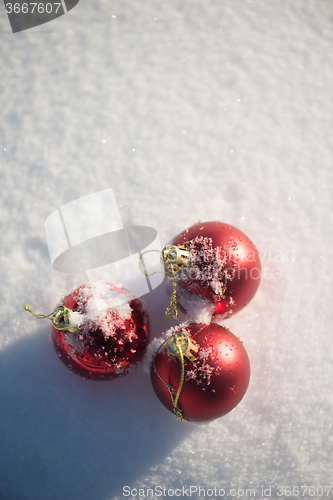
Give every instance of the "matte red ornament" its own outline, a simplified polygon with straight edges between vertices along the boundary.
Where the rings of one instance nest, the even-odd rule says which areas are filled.
[[[247,305],[256,293],[260,282],[261,274],[261,265],[258,252],[251,240],[240,230],[228,224],[217,221],[213,222],[198,223],[187,229],[174,238],[173,245],[185,247],[189,252],[189,264],[182,266],[181,271],[176,273],[177,291],[177,301],[181,308],[186,311],[190,308],[191,296],[195,295],[206,299],[214,306],[212,313],[226,316],[239,311]]]
[[[243,398],[248,387],[250,376],[250,362],[246,351],[241,341],[225,327],[212,323],[210,325],[194,324],[184,324],[171,330],[171,339],[175,345],[174,335],[186,335],[193,344],[192,361],[184,353],[184,379],[181,387],[182,362],[172,354],[167,342],[156,352],[151,368],[151,379],[154,390],[160,400],[167,409],[177,414],[179,418],[196,422],[210,421],[226,414],[235,408]],[[175,410],[174,402],[178,391],[179,396]],[[193,351],[197,348],[197,352]]]
[[[64,298],[62,305],[82,315],[82,323],[78,327],[78,331],[74,333],[57,329],[52,326],[52,338],[55,349],[62,362],[73,372],[87,379],[100,380],[111,379],[125,375],[141,360],[149,340],[149,319],[145,308],[140,300],[132,298],[128,292],[113,284],[98,284],[99,287],[104,286],[104,293],[108,293],[111,307],[101,311],[94,309],[93,285],[83,285]],[[117,296],[128,295],[128,303],[117,306]],[[112,307],[112,297],[114,297],[114,307]]]

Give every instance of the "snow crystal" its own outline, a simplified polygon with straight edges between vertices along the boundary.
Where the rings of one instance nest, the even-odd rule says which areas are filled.
[[[207,347],[205,348],[198,345],[199,349],[192,364],[192,370],[186,371],[185,378],[186,380],[193,379],[197,382],[197,384],[202,386],[204,391],[208,385],[210,385],[212,375],[217,372],[217,368],[211,365],[211,363],[214,359],[214,355],[212,347]]]
[[[202,287],[206,288],[210,287],[214,294],[214,300],[221,300],[225,298],[226,282],[232,280],[235,274],[237,259],[232,253],[237,247],[236,242],[230,237],[226,244],[226,248],[217,246],[214,247],[212,238],[201,236],[197,236],[190,241],[187,245],[190,255],[190,265],[182,270],[179,274],[180,281],[191,282],[191,287]],[[199,283],[193,283],[193,280],[197,281]]]
[[[182,310],[185,312],[186,320],[189,323],[196,323],[209,324],[211,321],[215,307],[213,303],[201,295],[188,292],[177,279],[176,295],[177,305]],[[164,284],[167,292],[171,297],[172,289],[172,278],[166,274]]]
[[[129,293],[115,286],[105,282],[95,282],[80,288],[77,298],[78,308],[78,312],[84,315],[84,323],[81,327],[82,332],[87,332],[90,330],[102,329],[105,339],[115,334],[117,329],[123,327],[125,321],[131,319],[132,310],[130,304],[132,298]],[[97,308],[95,298],[96,296],[104,300],[107,298],[109,306],[107,310],[101,311]],[[131,340],[137,337],[135,333],[131,331],[127,334],[126,339]],[[123,303],[118,296],[127,297],[127,302]]]
[[[214,317],[214,323],[216,323],[222,326],[224,326],[224,324],[223,324],[225,320],[226,319],[233,315],[233,311],[231,310],[229,310],[222,314],[215,314]]]
[[[196,294],[190,293],[182,287],[177,287],[177,296],[178,302],[182,308],[186,311],[186,320],[190,323],[210,324],[214,311],[215,307],[214,303],[205,298],[201,296]]]
[[[212,347],[203,347],[198,344],[196,344],[198,348],[198,352],[193,354],[195,358],[191,363],[185,367],[185,380],[193,379],[205,390],[210,383],[213,373],[217,373],[218,368],[212,365],[212,363],[216,357]],[[188,322],[184,322],[179,325],[168,330],[158,339],[155,338],[149,345],[145,356],[144,365],[144,371],[149,374],[154,355],[167,339],[174,334],[180,332],[185,334],[191,337],[191,333]],[[170,361],[173,359],[170,355]],[[164,347],[160,350],[163,352]]]
[[[81,326],[84,321],[84,315],[83,315],[76,311],[70,311],[69,314],[69,326],[72,328]]]
[[[199,236],[186,243],[186,245],[190,253],[190,265],[186,267],[182,267],[176,274],[176,282],[177,280],[176,292],[177,302],[181,309],[186,310],[186,320],[191,323],[197,323],[210,324],[215,308],[213,301],[206,298],[201,295],[202,288],[210,289],[213,295],[212,298],[214,301],[225,300],[226,283],[233,280],[237,263],[237,259],[232,253],[237,247],[237,243],[230,237],[226,244],[226,248],[220,247],[214,247],[212,238]],[[171,296],[173,283],[171,275],[166,275],[165,284],[167,291]],[[229,301],[230,306],[234,304],[234,300],[230,296]]]

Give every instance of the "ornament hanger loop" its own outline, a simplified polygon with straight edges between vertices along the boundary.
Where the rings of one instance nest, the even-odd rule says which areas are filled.
[[[41,314],[35,314],[27,304],[23,303],[24,309],[25,310],[31,313],[34,317],[38,319],[42,319],[46,318],[52,321],[52,324],[55,329],[66,332],[67,331],[73,333],[77,333],[79,329],[77,326],[71,326],[71,315],[75,312],[63,305],[58,307],[51,313],[47,315]]]
[[[140,269],[146,277],[160,272],[158,271],[148,274],[145,272],[142,266],[142,256],[146,253],[155,251],[160,252],[163,263],[166,270],[165,273],[170,275],[173,283],[173,287],[170,301],[165,313],[166,318],[172,310],[173,319],[177,319],[178,315],[176,293],[176,272],[190,265],[190,253],[185,245],[166,245],[161,252],[158,250],[148,250],[141,253],[139,263]]]
[[[142,261],[142,256],[147,253],[152,252],[158,252],[161,254],[160,250],[156,249],[150,249],[152,250],[147,250],[141,253],[139,257],[139,266],[141,271],[144,275],[148,277],[154,275],[152,274],[156,274],[163,273],[163,271],[156,271],[150,274],[146,273],[144,269],[143,270]]]
[[[177,406],[181,391],[183,386],[185,373],[185,362],[184,357],[186,356],[191,362],[196,359],[190,351],[198,352],[198,348],[195,341],[182,332],[176,332],[164,341],[157,350],[153,359],[153,369],[168,390],[170,395],[173,407],[173,410],[179,422],[187,421]],[[176,395],[175,397],[170,387],[160,375],[157,370],[155,362],[158,353],[165,343],[169,354],[180,361],[181,365],[181,374],[180,381]]]
[[[172,245],[168,245],[163,248],[162,253],[162,257],[166,268],[171,276],[173,284],[173,287],[171,296],[170,301],[165,313],[165,318],[169,315],[172,310],[173,319],[177,319],[178,315],[177,307],[176,290],[176,273],[185,267],[189,266],[190,262],[190,253],[187,249],[187,247],[182,245],[178,246]]]
[[[190,252],[188,251],[186,246],[182,245],[177,246],[175,245],[166,245],[162,250],[162,258],[164,263],[166,267],[173,271],[177,271],[181,269],[181,268],[185,266],[189,266],[190,262]]]
[[[31,309],[26,303],[23,303],[24,310],[25,310],[31,313],[34,317],[38,319],[42,319],[46,318],[52,320],[51,317],[53,313],[47,314],[49,315],[39,314],[35,314]]]

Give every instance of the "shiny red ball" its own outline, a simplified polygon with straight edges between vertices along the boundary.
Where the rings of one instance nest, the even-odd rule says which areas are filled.
[[[226,328],[212,323],[210,325],[192,324],[180,327],[178,331],[185,333],[196,342],[198,349],[193,362],[185,358],[185,376],[177,406],[185,420],[197,422],[211,421],[226,414],[235,408],[243,398],[248,387],[250,376],[250,362],[246,351],[241,341]],[[159,375],[155,371],[152,363],[151,372],[151,379],[154,390],[160,400],[167,409],[173,412],[173,404],[166,383],[175,395],[179,387],[181,372],[181,364],[179,360],[172,357],[164,345],[155,357],[155,367]],[[164,384],[159,376],[164,380]]]
[[[190,265],[177,274],[177,299],[181,307],[187,311],[192,294],[206,298],[210,303],[214,304],[213,314],[218,314],[226,316],[239,311],[247,305],[256,293],[260,282],[261,274],[261,265],[259,255],[253,243],[242,231],[228,224],[215,221],[215,222],[198,223],[187,229],[174,238],[173,245],[186,245],[190,251],[191,259]]]
[[[94,301],[92,285],[83,285],[65,297],[61,304],[83,315],[83,324],[79,326],[79,331],[75,333],[60,331],[52,327],[52,338],[55,349],[60,359],[70,370],[86,379],[101,380],[111,379],[125,375],[141,360],[149,341],[149,319],[145,308],[139,299],[134,299],[124,290],[114,285],[103,283],[104,291],[115,296],[115,306],[98,312]],[[117,295],[128,294],[128,303],[117,307]]]

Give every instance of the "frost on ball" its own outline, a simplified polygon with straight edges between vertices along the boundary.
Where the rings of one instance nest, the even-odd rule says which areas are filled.
[[[164,335],[164,344],[160,343],[151,362],[151,378],[153,387],[156,394],[165,407],[182,419],[197,422],[211,421],[228,413],[236,407],[245,395],[250,380],[250,365],[248,356],[242,342],[226,328],[213,323],[209,325],[184,323],[178,327],[172,329]],[[176,333],[188,335],[197,348],[192,360],[183,355],[183,363],[184,375],[182,384],[182,361],[171,355],[167,347],[167,339]],[[175,399],[179,392],[179,396],[175,404]]]
[[[202,322],[208,324],[215,314],[225,318],[246,306],[254,296],[259,286],[261,275],[261,265],[259,255],[251,240],[240,230],[227,224],[216,221],[196,224],[179,234],[173,241],[173,245],[186,247],[190,254],[190,265],[183,266],[180,271],[176,273],[177,305],[188,315],[187,319],[192,322]],[[169,293],[172,285],[170,276],[166,276],[166,286]]]
[[[115,378],[126,374],[141,360],[149,340],[149,320],[147,311],[141,300],[135,299],[126,291],[114,284],[100,282],[80,286],[80,287],[64,298],[63,305],[72,310],[70,318],[71,323],[79,328],[76,333],[60,331],[52,326],[52,340],[59,357],[69,369],[84,378],[98,380]],[[97,305],[101,301],[107,302],[108,309],[99,310]]]

